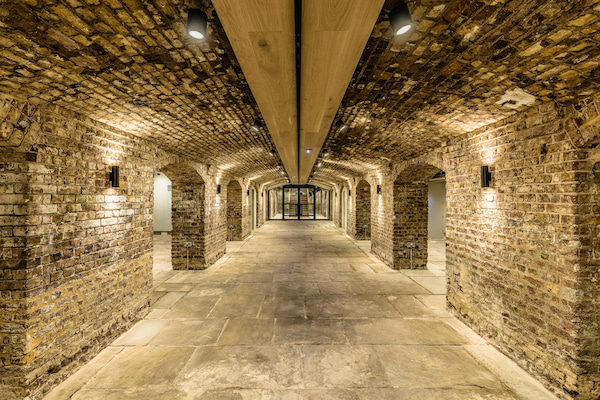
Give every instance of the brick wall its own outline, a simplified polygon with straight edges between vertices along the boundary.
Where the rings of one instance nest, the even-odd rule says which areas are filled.
[[[355,203],[355,223],[354,238],[362,240],[370,240],[371,236],[371,194],[373,191],[368,182],[361,180],[356,188]]]
[[[148,143],[58,108],[48,107],[39,112],[39,126],[28,133],[36,140],[30,153],[23,148],[0,149],[1,212],[3,216],[0,291],[0,311],[2,315],[0,326],[2,367],[0,373],[0,390],[6,397],[13,393],[19,398],[26,394],[35,400],[107,345],[147,312],[152,282],[152,246],[153,168],[155,148]],[[108,176],[111,165],[121,166],[121,188],[109,188]],[[2,102],[13,101],[3,97]]]
[[[243,212],[242,201],[242,189],[239,183],[235,180],[231,180],[227,186],[227,241],[232,240],[237,241],[242,240],[242,216]],[[233,225],[233,229],[229,228]]]
[[[394,191],[385,170],[372,172],[366,179],[381,179],[383,202],[373,203],[372,226],[372,252],[389,265],[395,250],[386,237],[394,226],[394,241],[398,244],[403,235],[419,233],[418,240],[426,241],[426,187],[422,183],[442,168],[446,173],[447,203],[447,259],[448,303],[455,314],[496,347],[516,361],[564,398],[594,399],[599,397],[598,388],[600,365],[600,325],[597,318],[600,288],[598,276],[598,238],[600,191],[600,176],[593,168],[600,172],[600,151],[595,149],[600,133],[596,120],[600,110],[597,99],[566,109],[550,104],[541,105],[453,140],[443,149],[394,166],[391,182],[396,181]],[[490,165],[493,175],[491,188],[480,188],[480,165]],[[416,179],[419,170],[426,172],[423,179]],[[406,229],[410,223],[425,229]],[[395,205],[397,212],[388,217]]]
[[[204,256],[207,267],[213,264],[225,254],[226,247],[227,223],[227,205],[226,198],[227,194],[222,193],[227,189],[223,186],[221,194],[217,194],[217,186],[222,178],[222,171],[210,166],[194,163],[195,169],[199,172],[203,179],[205,184],[205,213],[204,217],[205,233],[205,240]]]
[[[429,165],[414,165],[405,169],[399,174],[394,182],[393,193],[394,220],[393,241],[393,267],[397,269],[406,269],[411,268],[411,247],[412,245],[412,269],[426,269],[427,265],[428,223],[428,182],[440,169]]]
[[[173,269],[179,270],[192,269],[206,269],[205,252],[205,226],[204,222],[205,212],[205,186],[204,181],[200,175],[191,165],[179,162],[162,167],[161,171],[172,181],[172,214],[171,252]],[[186,247],[186,244],[191,244],[191,247]]]
[[[365,177],[370,182],[371,186],[375,188],[379,185],[381,186],[381,194],[376,194],[376,189],[372,198],[373,200],[371,210],[371,252],[380,258],[386,265],[393,266],[393,237],[394,226],[393,222],[395,218],[393,204],[393,181],[392,172],[389,168],[385,170],[380,170]]]

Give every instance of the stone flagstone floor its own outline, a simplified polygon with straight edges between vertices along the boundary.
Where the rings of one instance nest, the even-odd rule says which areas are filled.
[[[149,315],[48,395],[45,399],[217,399],[221,400],[238,399],[442,399],[446,400],[485,399],[555,399],[542,386],[445,311],[443,245],[430,242],[431,262],[427,271],[393,271],[364,250],[365,244],[351,240],[329,222],[300,221],[273,221],[254,231],[252,237],[244,242],[228,243],[228,254],[214,266],[205,271],[174,271],[170,270],[169,236],[156,236],[153,306]]]

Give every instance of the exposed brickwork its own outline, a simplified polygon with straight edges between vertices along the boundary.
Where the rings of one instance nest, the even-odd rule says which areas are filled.
[[[231,180],[227,186],[227,241],[233,240],[236,241],[242,240],[242,212],[243,214],[242,205],[242,189],[239,183],[235,180]],[[230,229],[232,225],[234,229]]]
[[[175,163],[162,167],[161,171],[172,181],[172,237],[171,252],[173,269],[179,270],[194,269],[206,269],[205,252],[205,186],[202,177],[192,166],[182,163]]]
[[[94,119],[151,140],[163,149],[195,161],[219,166],[228,165],[228,173],[236,176],[253,175],[258,180],[281,179],[276,168],[278,160],[267,155],[273,145],[266,129],[258,133],[248,129],[255,119],[261,119],[261,115],[218,18],[209,1],[203,3],[209,16],[209,38],[204,42],[199,42],[186,35],[185,24],[189,4],[181,1],[140,1],[134,0],[88,1],[34,1],[6,0],[0,9],[0,91],[31,99],[33,104],[50,103],[83,113]]]
[[[366,173],[373,168],[386,166],[390,161],[401,162],[443,145],[448,139],[500,120],[514,113],[527,108],[502,99],[507,91],[522,90],[537,98],[537,104],[544,101],[573,102],[597,92],[600,61],[597,35],[600,12],[597,1],[537,0],[467,1],[463,0],[407,1],[414,23],[414,29],[405,37],[393,38],[388,19],[388,12],[397,5],[398,0],[388,0],[385,4],[346,92],[336,117],[345,121],[350,128],[342,132],[332,129],[325,144],[332,156],[323,160],[323,168],[317,171],[316,177],[336,179],[340,176],[353,177]]]
[[[394,200],[393,261],[393,267],[397,269],[426,269],[427,265],[428,221],[428,182],[440,169],[427,165],[415,165],[405,169],[399,174],[394,183],[393,194]],[[412,244],[412,267],[411,264],[411,248]]]
[[[372,189],[368,182],[361,180],[356,188],[355,218],[355,238],[363,240],[369,240],[371,237],[371,203]]]
[[[3,394],[14,392],[35,399],[94,355],[147,312],[151,287],[152,252],[152,189],[154,147],[145,142],[55,107],[40,110],[40,132],[29,132],[38,139],[33,152],[1,149],[2,214],[6,217],[2,232],[2,276],[0,280],[2,320],[0,324],[2,369],[0,376]],[[108,178],[110,165],[121,165],[121,188],[110,188]]]

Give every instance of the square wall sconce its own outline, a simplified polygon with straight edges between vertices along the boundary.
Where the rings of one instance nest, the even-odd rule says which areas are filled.
[[[489,169],[489,166],[481,166],[481,186],[482,188],[486,188],[490,187],[490,183],[492,178],[492,175]]]
[[[120,187],[120,167],[118,166],[113,166],[109,175],[109,180],[111,184],[111,187]]]
[[[219,185],[221,184],[217,185],[217,194],[221,194],[221,185]]]
[[[381,192],[382,190],[380,185],[377,185],[377,194],[381,194]]]

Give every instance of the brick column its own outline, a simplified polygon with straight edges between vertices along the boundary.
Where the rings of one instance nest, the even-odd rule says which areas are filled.
[[[368,182],[361,180],[356,188],[355,220],[355,239],[369,240],[371,236],[371,188]],[[367,226],[365,235],[365,225]]]
[[[410,166],[400,174],[394,183],[394,203],[393,258],[393,267],[397,269],[411,269],[411,248],[412,250],[412,269],[426,269],[427,265],[428,249],[428,182],[440,169],[427,165]]]
[[[243,198],[241,185],[235,180],[231,180],[227,187],[227,241],[238,241],[242,240],[242,225],[243,203],[242,205]],[[233,226],[233,233],[229,226]]]
[[[206,268],[205,256],[204,252],[205,248],[205,211],[205,187],[203,179],[192,167],[183,163],[169,165],[160,169],[172,182],[172,245],[171,249],[173,270],[202,269]]]

